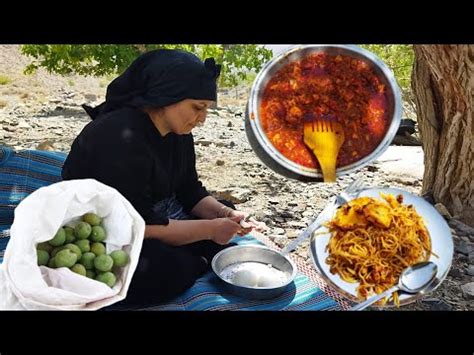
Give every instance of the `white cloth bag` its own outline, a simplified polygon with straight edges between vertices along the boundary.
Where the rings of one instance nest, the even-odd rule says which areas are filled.
[[[125,298],[134,272],[137,266],[145,232],[145,222],[129,202],[115,189],[92,179],[83,179],[59,182],[36,190],[22,201],[15,210],[14,221],[11,228],[11,237],[5,252],[4,262],[0,267],[0,309],[55,310],[95,310],[113,304]],[[130,255],[130,262],[122,269],[113,288],[102,283],[77,274],[66,268],[51,269],[37,264],[36,244],[52,239],[60,227],[66,225],[73,226],[79,222],[82,215],[89,212],[95,213],[103,218],[103,225],[107,233],[106,243],[107,253],[117,249],[124,249]]]

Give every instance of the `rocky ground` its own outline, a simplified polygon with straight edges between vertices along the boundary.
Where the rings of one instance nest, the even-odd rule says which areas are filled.
[[[210,111],[206,124],[195,131],[197,166],[202,181],[215,196],[233,200],[241,210],[254,213],[256,218],[266,223],[269,228],[265,233],[278,245],[284,246],[308,225],[325,205],[329,197],[339,192],[355,178],[363,177],[367,186],[389,186],[403,189],[420,195],[422,182],[422,147],[412,146],[393,146],[375,162],[355,173],[342,177],[334,184],[306,183],[282,177],[265,166],[257,157],[248,143],[244,128],[244,110],[249,88],[220,91],[218,107]],[[23,76],[22,71],[28,60],[20,54],[18,46],[2,45],[0,49],[0,84],[0,109],[0,142],[16,149],[35,149],[68,151],[74,138],[89,121],[79,105],[86,103],[93,105],[100,103],[104,98],[108,78],[60,77],[41,71],[32,76]],[[454,238],[455,250],[452,268],[440,287],[423,300],[404,306],[402,310],[474,310],[474,230],[465,227],[446,214]],[[310,263],[307,241],[294,251]],[[441,212],[444,206],[437,206]]]

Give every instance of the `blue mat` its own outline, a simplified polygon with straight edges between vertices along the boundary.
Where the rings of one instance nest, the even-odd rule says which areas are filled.
[[[258,311],[295,310],[340,310],[341,308],[338,303],[323,292],[306,276],[299,272],[292,285],[285,293],[274,299],[268,300],[250,300],[229,294],[224,289],[220,279],[211,271],[197,281],[193,287],[180,296],[167,303],[151,307],[144,308],[140,310],[186,311],[227,310]],[[240,245],[259,244],[263,244],[250,235],[236,238],[232,241]]]
[[[26,150],[16,151],[5,146],[0,146],[0,265],[3,261],[3,255],[10,237],[10,228],[14,218],[14,210],[19,203],[32,192],[39,188],[56,182],[61,181],[61,170],[66,157],[66,153],[32,150]]]
[[[167,303],[146,308],[146,310],[283,310],[337,310],[341,309],[338,303],[318,288],[308,277],[301,273],[298,274],[288,291],[277,298],[270,300],[248,300],[226,293],[220,280],[213,272],[209,272],[197,281],[193,287],[177,298]],[[66,153],[29,150],[17,151],[0,145],[0,265],[3,261],[3,254],[10,237],[9,230],[14,218],[14,210],[21,201],[32,192],[39,188],[61,180],[61,168],[66,157]],[[253,244],[263,244],[252,236],[236,237],[233,241],[240,245]]]

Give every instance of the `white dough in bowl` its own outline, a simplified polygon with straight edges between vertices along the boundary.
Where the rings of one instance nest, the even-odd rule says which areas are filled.
[[[263,273],[259,276],[257,286],[260,287],[276,287],[280,286],[284,284],[286,280],[283,273],[279,272],[283,275],[280,275],[275,272],[266,272],[268,273]]]
[[[242,269],[235,272],[232,279],[233,283],[240,286],[252,287],[256,287],[258,282],[258,276],[254,271],[247,269]]]
[[[273,267],[269,264],[265,264],[256,262],[244,262],[242,263],[229,265],[222,271],[221,276],[227,281],[239,286],[248,287],[270,287],[268,288],[283,286],[289,277],[283,272]]]

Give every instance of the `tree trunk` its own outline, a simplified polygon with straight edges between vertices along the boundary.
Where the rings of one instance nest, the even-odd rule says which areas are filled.
[[[474,45],[414,45],[415,61],[412,77],[412,86],[414,93],[417,110],[417,117],[424,154],[424,162],[425,166],[422,193],[431,193],[436,201],[445,205],[454,217],[469,225],[474,227],[474,162],[473,158],[474,142],[473,109],[474,97]]]

